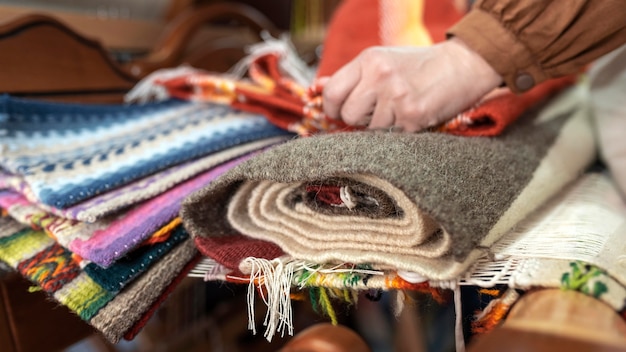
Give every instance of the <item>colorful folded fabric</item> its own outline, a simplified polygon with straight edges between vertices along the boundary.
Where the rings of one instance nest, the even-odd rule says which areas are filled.
[[[94,197],[70,207],[64,209],[60,209],[36,202],[35,197],[29,196],[33,194],[28,185],[21,177],[0,173],[0,189],[9,189],[22,194],[34,205],[47,212],[59,217],[86,222],[94,222],[110,214],[146,200],[158,195],[206,170],[210,169],[224,162],[254,151],[285,141],[290,136],[279,136],[241,144],[167,169],[108,192]]]
[[[321,95],[323,87],[316,82],[308,90],[299,86],[286,75],[259,78],[254,76],[258,70],[250,70],[252,82],[197,71],[172,78],[162,80],[156,79],[155,84],[163,86],[167,91],[169,96],[187,100],[223,103],[240,110],[262,114],[272,123],[279,127],[303,136],[309,136],[322,132],[342,132],[362,130],[362,127],[348,126],[340,120],[331,119],[323,113]],[[497,90],[486,96],[474,107],[460,114],[439,126],[434,127],[433,130],[457,135],[474,136],[494,136],[500,134],[526,110],[551,97],[575,82],[575,76],[568,76],[561,78],[547,81],[520,95],[515,94],[505,88]],[[278,67],[278,54],[268,54],[257,58],[251,62],[251,68],[256,66],[271,67],[274,75],[280,75]],[[266,81],[270,82],[269,87],[264,86]]]
[[[107,314],[100,310],[118,300],[117,296],[136,286],[135,281],[160,278],[164,269],[159,267],[164,262],[184,263],[167,269],[177,273],[193,256],[196,252],[185,230],[180,226],[169,235],[166,240],[139,249],[105,270],[94,264],[89,264],[83,268],[74,260],[71,252],[63,248],[43,232],[24,227],[16,232],[11,232],[16,223],[9,217],[0,217],[0,228],[4,230],[0,235],[0,260],[6,263],[47,293],[57,302],[67,307],[87,322]],[[109,324],[114,325],[133,323],[132,317],[126,316],[110,317]],[[157,293],[161,292],[160,284],[152,289]]]
[[[142,203],[126,211],[92,223],[79,222],[58,217],[50,214],[35,205],[30,203],[20,194],[9,191],[0,191],[0,206],[5,209],[15,219],[27,225],[43,229],[61,245],[83,258],[104,267],[108,267],[128,253],[156,232],[176,226],[178,221],[172,224],[178,214],[182,200],[193,192],[205,186],[220,175],[236,165],[250,158],[253,154],[248,154],[217,166],[174,187],[149,200]]]
[[[307,85],[296,81],[295,77],[281,68],[285,61],[293,60],[297,54],[288,48],[287,43],[281,43],[284,49],[267,53],[265,48],[257,49],[263,53],[253,55],[247,64],[248,80],[225,74],[210,73],[199,70],[164,69],[156,72],[142,81],[126,96],[130,101],[144,100],[161,95],[186,100],[224,104],[240,110],[264,115],[271,123],[283,129],[306,136],[322,131],[349,130],[355,129],[340,121],[332,119],[323,113],[321,105],[322,86],[318,84]],[[267,45],[271,47],[276,45],[270,41]]]
[[[0,100],[0,132],[2,136],[0,143],[0,165],[8,173],[22,177],[32,192],[30,199],[57,208],[66,208],[85,200],[181,163],[248,142],[287,134],[271,125],[262,116],[233,110],[227,107],[208,104],[183,102],[174,100],[144,105],[86,105],[42,102],[3,96]]]
[[[209,246],[231,236],[241,235],[273,243],[295,259],[316,263],[339,263],[368,264],[376,267],[410,271],[432,280],[449,280],[458,277],[498,239],[513,226],[579,175],[593,161],[595,149],[581,88],[569,91],[547,107],[529,112],[501,135],[493,138],[468,138],[429,132],[410,134],[379,132],[358,132],[323,135],[291,141],[258,156],[234,168],[206,188],[194,194],[183,203],[181,214],[185,226],[196,239],[196,244]],[[245,254],[254,257],[253,248],[247,248]],[[338,192],[320,192],[322,186]]]
[[[461,113],[433,130],[446,133],[463,136],[496,136],[500,134],[527,110],[540,105],[552,98],[566,88],[573,85],[576,81],[576,76],[565,76],[560,78],[545,81],[526,92],[518,95],[505,88],[495,90],[486,96],[472,108]]]

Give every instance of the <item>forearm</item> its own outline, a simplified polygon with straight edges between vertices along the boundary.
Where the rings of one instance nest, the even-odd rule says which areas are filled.
[[[503,77],[504,81],[513,91],[522,92],[547,79],[573,73],[600,56],[626,43],[626,0],[478,0],[466,17],[449,30],[449,35],[457,37],[479,54]]]

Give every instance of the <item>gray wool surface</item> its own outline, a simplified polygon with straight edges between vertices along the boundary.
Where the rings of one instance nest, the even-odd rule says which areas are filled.
[[[334,178],[348,177],[354,174],[371,174],[387,181],[399,188],[423,210],[437,221],[452,237],[454,259],[461,261],[480,242],[526,186],[544,156],[554,142],[569,114],[565,114],[548,122],[533,124],[536,112],[530,111],[498,137],[463,137],[430,132],[412,134],[383,132],[356,132],[321,135],[289,141],[239,165],[203,189],[190,196],[182,205],[181,216],[186,227],[193,236],[227,236],[236,232],[227,223],[226,212],[230,197],[243,180],[268,180],[285,183],[296,182],[312,182]]]

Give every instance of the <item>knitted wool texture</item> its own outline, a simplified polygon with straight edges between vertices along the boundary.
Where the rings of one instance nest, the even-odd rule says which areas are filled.
[[[84,223],[57,217],[49,214],[29,202],[19,194],[6,191],[0,191],[0,206],[6,209],[12,217],[25,224],[42,228],[66,248],[85,259],[104,267],[109,266],[135,248],[141,243],[175,218],[179,211],[182,200],[193,192],[201,188],[229,169],[250,157],[250,155],[229,161],[201,174],[174,187],[151,199],[124,212],[97,221],[93,223]]]
[[[0,129],[2,136],[0,143],[0,165],[8,172],[22,177],[32,192],[32,200],[58,208],[65,208],[96,195],[101,194],[175,165],[247,142],[286,134],[286,132],[271,125],[262,116],[234,111],[229,107],[173,101],[136,106],[121,105],[117,106],[47,103],[4,96],[0,99]]]
[[[0,259],[16,270],[23,276],[39,286],[59,303],[66,306],[82,318],[87,321],[96,315],[99,310],[107,304],[131,282],[144,274],[153,265],[169,255],[172,249],[178,246],[182,242],[188,239],[188,235],[180,225],[165,241],[138,250],[107,269],[103,269],[93,264],[89,264],[82,268],[73,258],[72,254],[42,232],[28,228],[23,228],[16,232],[0,232]],[[1,228],[11,230],[9,224],[16,223],[8,217],[1,217],[0,221],[4,224]]]
[[[140,322],[145,321],[144,316],[150,313],[154,304],[163,299],[171,285],[186,269],[190,269],[189,263],[195,259],[198,253],[191,241],[185,241],[171,251],[168,255],[157,262],[145,273],[135,280],[95,315],[88,322],[112,343],[117,343],[129,330],[140,329],[141,325],[137,326]]]
[[[33,194],[28,185],[21,177],[0,173],[0,189],[9,189],[22,194],[34,205],[43,210],[58,217],[86,222],[94,222],[110,214],[146,200],[158,195],[191,178],[198,174],[225,162],[243,155],[281,142],[288,138],[280,136],[251,142],[231,147],[225,150],[216,152],[205,157],[175,166],[154,174],[142,179],[92,198],[65,209],[60,209],[33,201],[36,197],[30,196]]]
[[[165,287],[157,298],[153,301],[148,309],[144,309],[145,311],[138,320],[134,322],[133,326],[125,332],[124,337],[125,340],[133,340],[148,322],[153,315],[161,306],[168,297],[183,280],[187,277],[189,273],[198,263],[202,259],[198,254],[189,261],[172,281]]]
[[[195,238],[204,237],[202,244],[210,245],[212,239],[239,234],[274,243],[293,257],[317,263],[333,262],[366,263],[413,271],[432,279],[450,279],[459,275],[490,245],[525,216],[578,175],[593,159],[595,150],[584,103],[578,90],[571,90],[539,113],[533,110],[496,138],[465,138],[438,133],[400,134],[384,132],[358,132],[319,136],[291,141],[258,156],[234,168],[208,187],[194,194],[183,203],[181,214],[185,226]],[[337,179],[347,179],[385,193],[403,215],[376,219],[358,214],[330,216],[298,201],[301,185],[337,183]],[[433,231],[433,221],[438,230]]]

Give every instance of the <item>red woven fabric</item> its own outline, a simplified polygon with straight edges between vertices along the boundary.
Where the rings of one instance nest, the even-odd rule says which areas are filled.
[[[452,1],[430,0],[425,0],[424,5],[424,23],[429,32],[434,43],[445,41],[447,30],[462,18],[464,14],[457,10]]]
[[[322,112],[321,101],[322,86],[314,84],[310,87],[303,87],[297,83],[290,77],[282,74],[280,70],[280,58],[278,54],[267,54],[258,57],[251,62],[248,68],[248,79],[235,79],[218,75],[198,72],[184,74],[173,78],[159,79],[155,83],[166,88],[169,96],[184,100],[205,101],[230,105],[234,108],[245,111],[264,115],[270,122],[280,128],[306,136],[323,131],[347,131],[355,129],[347,125],[342,121],[329,118]]]
[[[369,47],[374,46],[384,45],[380,37],[381,18],[380,9],[380,0],[344,0],[336,9],[327,28],[327,33],[323,45],[323,54],[318,67],[317,77],[330,76],[343,66],[356,57],[360,52]],[[433,42],[437,43],[446,39],[446,30],[462,18],[463,14],[456,9],[452,1],[446,0],[424,0],[424,15],[423,22]]]
[[[322,185],[310,185],[306,187],[306,192],[314,195],[315,199],[320,202],[327,205],[339,205],[344,204],[340,196],[340,186]]]
[[[323,43],[323,49],[317,72],[318,77],[330,76],[354,58],[362,51],[367,48],[373,46],[381,45],[379,34],[379,7],[378,0],[344,0],[336,9],[327,28],[326,36]]]
[[[236,235],[217,237],[209,237],[199,236],[194,238],[195,245],[202,254],[214,260],[227,268],[238,271],[239,265],[244,258],[253,257],[267,259],[273,259],[285,255],[280,247],[272,243],[247,237],[242,235]]]
[[[438,131],[456,135],[469,136],[495,136],[501,134],[505,128],[515,121],[528,109],[553,96],[565,88],[574,84],[576,80],[576,76],[566,76],[564,77],[543,82],[524,94],[519,95],[509,92],[499,95],[480,104],[475,108],[465,112],[441,126]]]

